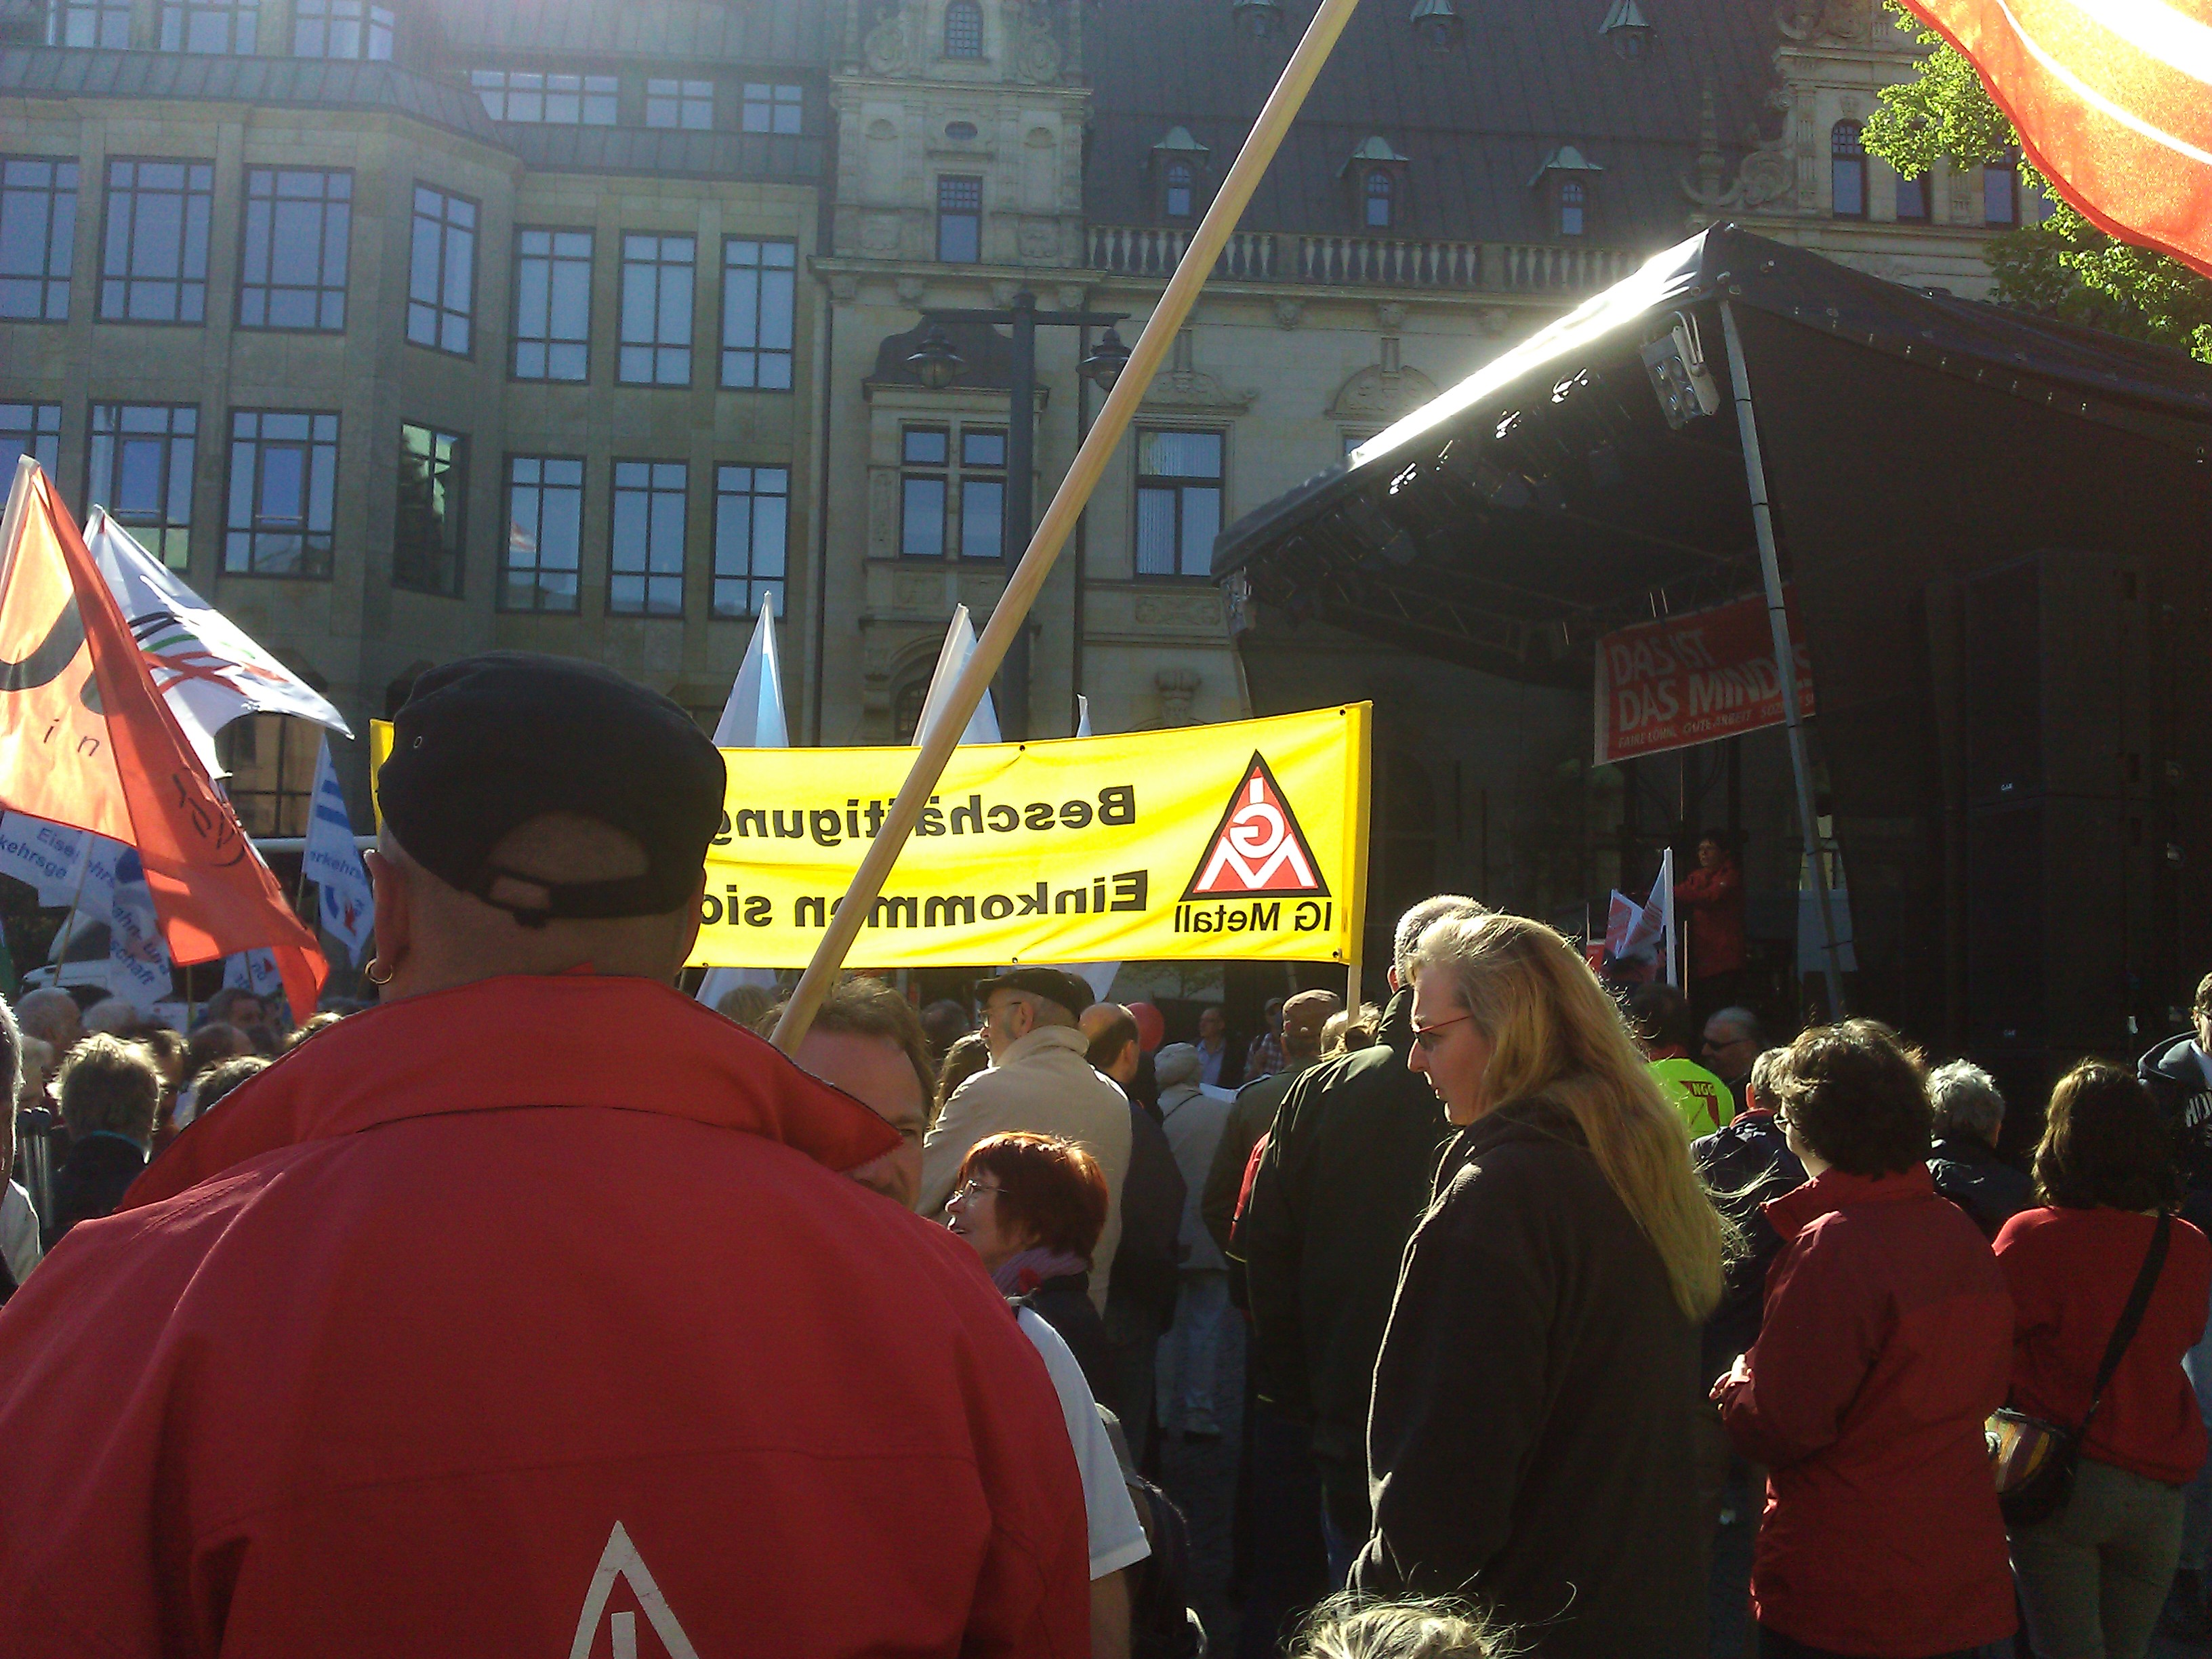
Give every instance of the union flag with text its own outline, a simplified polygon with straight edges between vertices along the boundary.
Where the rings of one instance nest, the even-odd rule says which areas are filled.
[[[1237,786],[1184,894],[1184,901],[1209,898],[1231,899],[1252,895],[1326,896],[1328,890],[1298,823],[1264,757],[1255,750],[1243,781]]]
[[[36,464],[25,457],[15,474],[0,549],[0,806],[118,840],[137,849],[173,961],[185,965],[260,946],[272,950],[296,1019],[311,1014],[328,968],[312,935],[299,920],[152,682],[147,663],[71,517]]]
[[[2212,0],[1905,0],[1911,9],[1946,37],[1969,60],[2021,136],[2023,151],[2067,199],[2101,229],[2124,242],[2156,247],[2212,276]]]

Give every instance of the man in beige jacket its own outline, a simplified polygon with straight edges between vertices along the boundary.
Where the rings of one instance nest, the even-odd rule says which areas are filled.
[[[1121,1233],[1121,1194],[1130,1160],[1132,1133],[1128,1101],[1117,1086],[1091,1066],[1079,1017],[1093,999],[1088,985],[1072,974],[1049,968],[1024,966],[978,982],[975,989],[983,1008],[982,1033],[993,1065],[964,1083],[952,1096],[925,1140],[923,1179],[918,1208],[927,1217],[940,1215],[952,1192],[962,1161],[972,1146],[993,1135],[1016,1131],[1059,1136],[1079,1142],[1097,1160],[1108,1183],[1109,1216],[1094,1255],[1088,1291],[1096,1306],[1104,1309],[1109,1270]]]

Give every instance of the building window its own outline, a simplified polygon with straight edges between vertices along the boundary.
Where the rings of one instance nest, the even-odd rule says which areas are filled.
[[[1867,216],[1867,166],[1861,122],[1847,120],[1836,123],[1831,132],[1832,168],[1832,215],[1838,218],[1864,219]]]
[[[712,615],[723,618],[758,615],[763,605],[783,615],[788,525],[789,474],[781,466],[723,465],[717,468]]]
[[[1899,222],[1925,223],[1930,221],[1929,198],[1927,177],[1908,178],[1899,175],[1896,180],[1895,217]]]
[[[982,57],[983,29],[981,10],[975,0],[949,0],[945,15],[945,56],[953,58],[977,59]]]
[[[0,161],[0,319],[64,321],[68,315],[77,197],[78,167],[75,161],[11,158]]]
[[[647,82],[646,118],[647,127],[706,131],[714,128],[714,82],[704,80],[653,79]]]
[[[238,320],[240,327],[341,331],[344,329],[352,175],[345,172],[248,167],[247,195]]]
[[[618,461],[615,462],[609,612],[615,615],[681,617],[686,526],[687,465],[680,462]]]
[[[467,437],[404,422],[401,425],[392,578],[395,586],[445,597],[460,597],[465,571]]]
[[[161,51],[210,55],[252,55],[256,51],[258,0],[163,0],[160,15],[160,45]]]
[[[392,58],[395,16],[392,9],[359,0],[295,0],[292,55],[301,58],[388,61]]]
[[[415,187],[407,334],[410,342],[462,356],[471,356],[474,258],[478,208],[471,199],[418,185]]]
[[[625,234],[623,239],[620,337],[617,379],[623,383],[689,386],[691,379],[690,356],[696,242],[693,237]]]
[[[793,343],[795,292],[795,242],[731,239],[724,242],[723,315],[720,385],[728,388],[789,391],[793,381]]]
[[[91,407],[87,506],[100,505],[167,565],[180,570],[187,568],[197,432],[197,408],[191,405],[94,404]]]
[[[1370,228],[1388,228],[1393,222],[1394,179],[1389,173],[1376,168],[1367,174],[1364,189],[1364,224]]]
[[[945,552],[951,434],[948,428],[910,427],[902,429],[900,554],[908,558],[942,558]]]
[[[1209,576],[1213,541],[1221,526],[1224,438],[1220,433],[1139,428],[1138,434],[1136,566],[1139,575]]]
[[[222,568],[226,574],[327,578],[331,573],[339,416],[336,413],[240,410],[233,411],[227,530]]]
[[[2020,193],[2017,155],[2009,153],[1999,160],[1984,165],[1983,181],[1984,223],[1992,226],[2014,226],[2020,222]]]
[[[744,131],[798,134],[803,131],[804,94],[801,86],[787,84],[746,83],[743,90],[742,125]]]
[[[1558,192],[1559,232],[1561,236],[1581,236],[1585,234],[1588,206],[1587,186],[1580,180],[1568,179],[1559,183]]]
[[[0,453],[11,478],[18,456],[29,453],[52,481],[58,471],[61,405],[58,403],[0,402]]]
[[[148,160],[109,161],[100,314],[103,320],[198,324],[204,322],[209,232],[212,196],[212,164],[204,162]]]
[[[1000,429],[963,428],[960,437],[960,556],[963,559],[997,559],[1003,556],[1007,453],[1006,432]]]
[[[127,49],[131,43],[131,6],[128,0],[58,0],[49,14],[48,43],[58,46]]]
[[[1172,161],[1166,167],[1164,177],[1164,212],[1165,217],[1184,219],[1193,216],[1194,199],[1194,180],[1193,169],[1188,162]]]
[[[517,231],[513,373],[517,379],[583,382],[587,378],[593,236],[590,231],[526,229]]]
[[[511,456],[507,477],[507,528],[501,557],[499,607],[504,611],[576,613],[580,607],[579,577],[584,462],[580,459],[544,456]]]
[[[496,70],[473,70],[470,81],[493,120],[529,124],[610,125],[617,124],[618,82],[616,76]]]
[[[937,255],[939,261],[971,264],[979,261],[982,181],[980,177],[945,176],[938,180]]]
[[[248,834],[256,837],[302,836],[307,830],[312,807],[321,733],[312,723],[281,714],[255,714],[232,720],[216,732],[216,752],[228,775],[222,789]]]

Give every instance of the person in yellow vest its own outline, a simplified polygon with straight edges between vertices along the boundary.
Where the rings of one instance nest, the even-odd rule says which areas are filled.
[[[1628,1023],[1644,1047],[1649,1069],[1692,1139],[1714,1132],[1732,1121],[1736,1108],[1732,1091],[1723,1079],[1690,1057],[1697,1034],[1688,999],[1680,989],[1658,981],[1638,986],[1627,1000]]]

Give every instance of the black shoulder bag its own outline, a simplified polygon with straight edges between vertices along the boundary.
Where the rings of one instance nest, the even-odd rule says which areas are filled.
[[[2053,1515],[2069,1498],[2082,1443],[2103,1395],[2140,1325],[2168,1251],[2172,1218],[2161,1212],[2131,1292],[2110,1340],[2093,1387],[2091,1401],[2079,1425],[2069,1429],[2005,1407],[1990,1416],[1985,1426],[1985,1437],[2003,1516],[2008,1529],[2033,1524]]]

